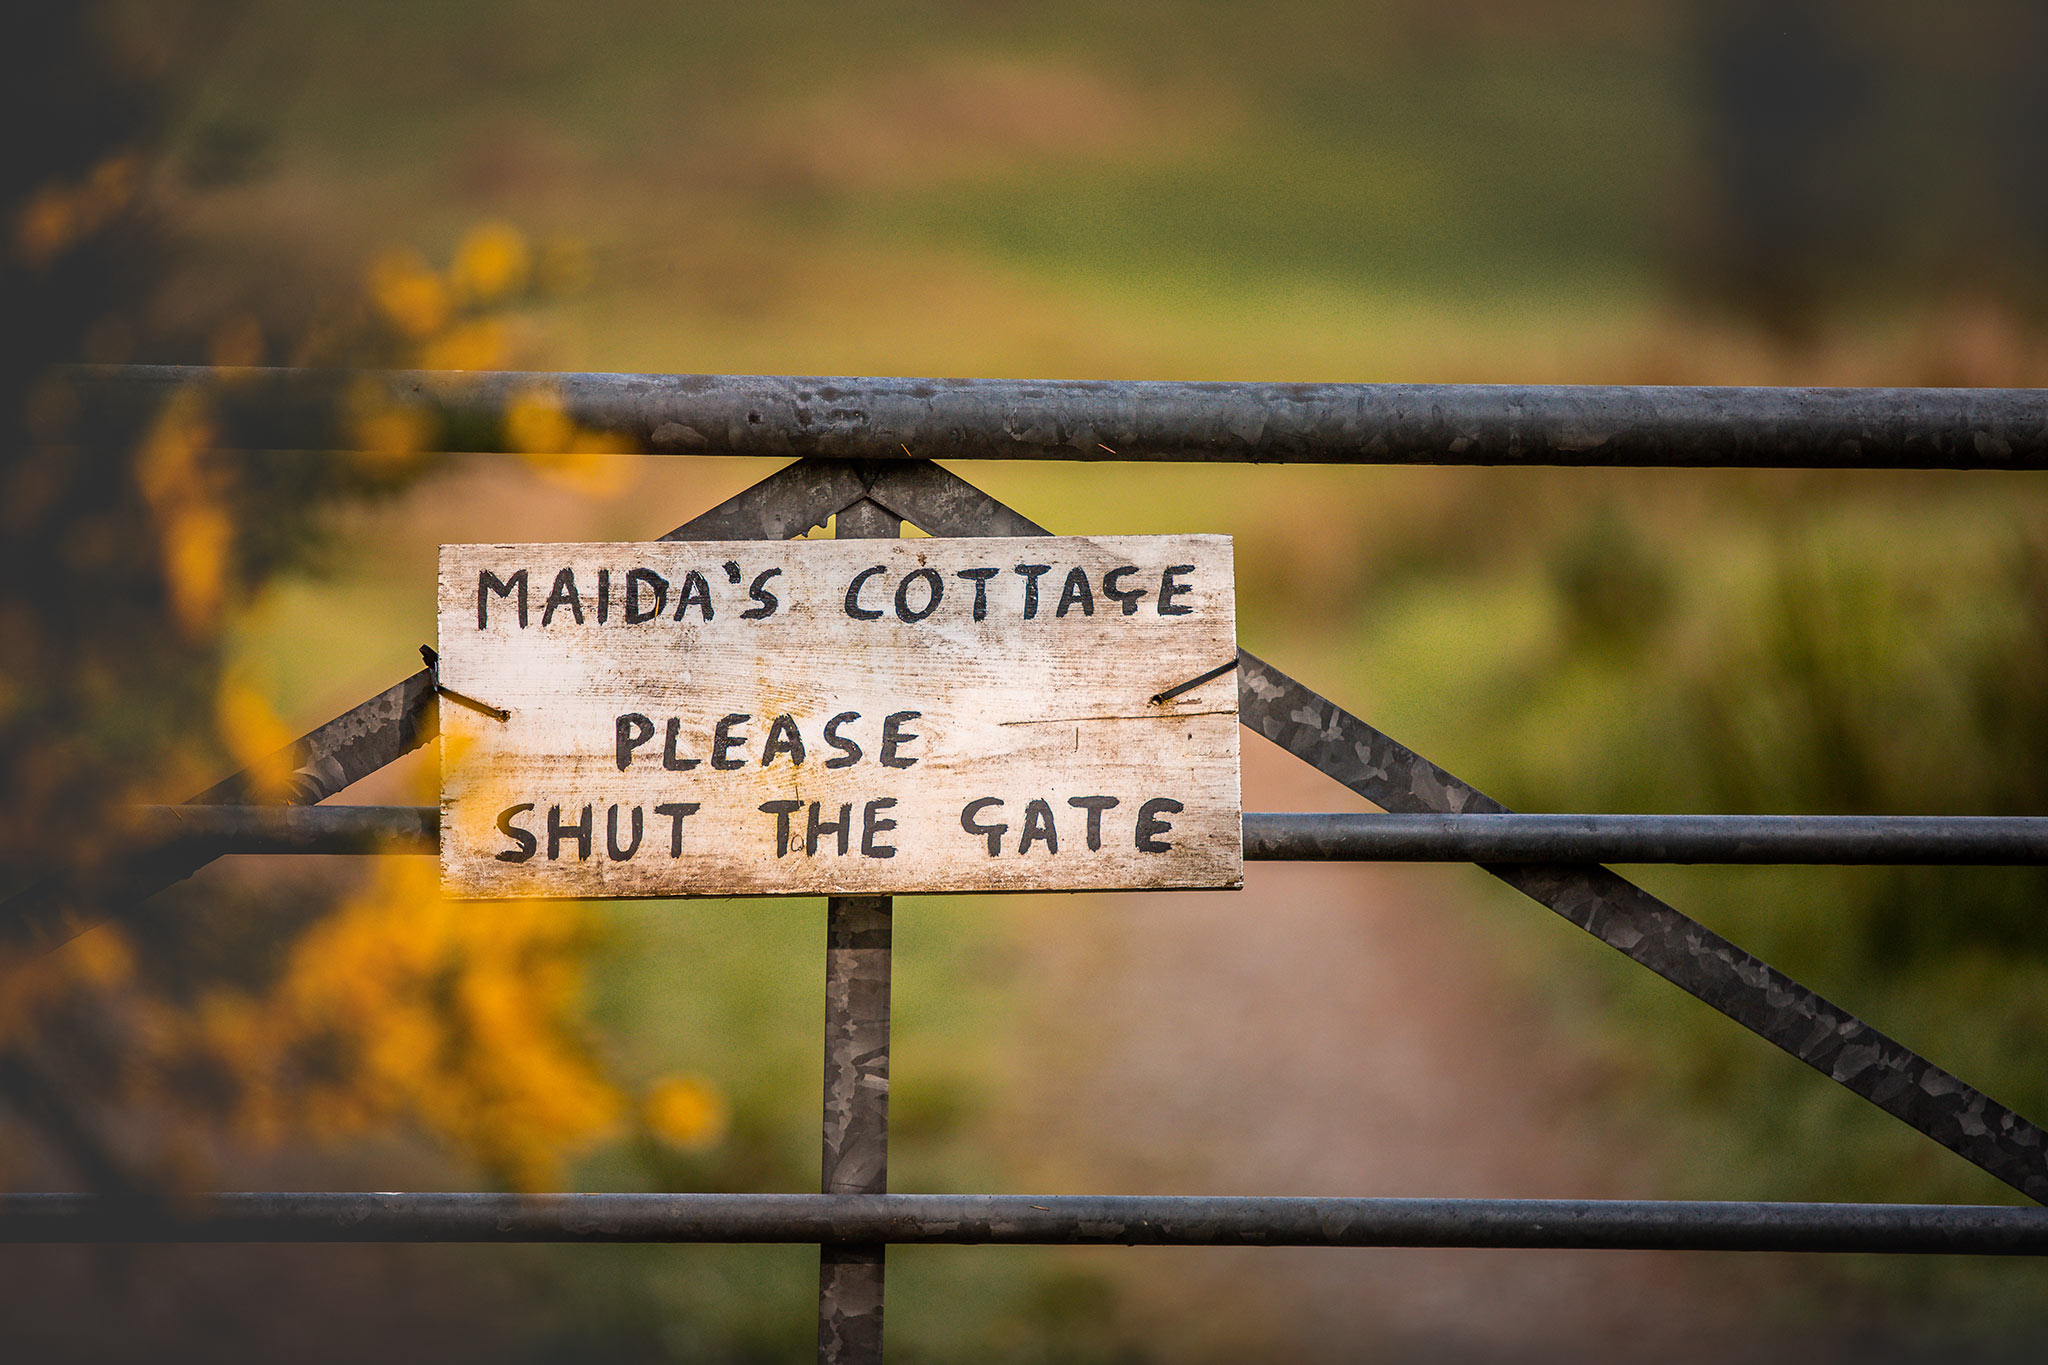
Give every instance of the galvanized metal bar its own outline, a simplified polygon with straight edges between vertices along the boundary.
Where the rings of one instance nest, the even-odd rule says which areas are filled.
[[[267,792],[248,769],[234,774],[191,799],[192,804],[243,804],[271,799],[293,806],[313,806],[438,736],[438,710],[433,671],[425,668],[305,735],[264,765],[261,770],[289,772],[288,787],[282,794]]]
[[[439,846],[440,811],[438,807],[349,805],[300,807],[170,805],[135,808],[134,837],[144,845],[185,847],[212,857],[246,854],[331,854],[436,853]]]
[[[828,933],[821,1192],[826,1195],[879,1195],[887,1192],[887,1165],[892,902],[889,897],[833,897],[828,900]],[[882,1360],[886,1247],[882,1239],[813,1239],[821,1241],[817,1351],[821,1363],[848,1365]]]
[[[2004,389],[1877,389],[1031,381],[1020,380],[480,372],[245,370],[133,366],[73,369],[85,440],[127,440],[176,388],[206,385],[224,446],[254,449],[343,450],[356,440],[345,417],[369,385],[426,421],[436,450],[510,450],[503,416],[522,395],[546,393],[580,424],[613,432],[649,454],[807,456],[878,461],[946,458],[1496,465],[2039,469],[2048,466],[2048,391]]]
[[[794,539],[826,523],[832,516],[864,496],[866,485],[862,467],[849,460],[800,460],[790,464],[658,539],[665,541]]]
[[[887,1192],[888,1114],[893,901],[888,897],[830,897],[828,903],[821,1190],[824,1195],[881,1195]],[[878,1365],[882,1361],[886,1248],[884,1241],[821,1240],[817,1354],[821,1365]],[[843,539],[897,538],[901,533],[901,520],[871,501],[861,500],[838,511],[834,536]]]
[[[1402,1247],[1895,1253],[2035,1256],[2048,1254],[2048,1209],[2013,1206],[1488,1199],[1151,1196],[683,1194],[532,1194],[438,1193],[228,1193],[161,1201],[79,1194],[0,1194],[0,1243],[184,1242],[813,1243],[836,1247],[884,1244]]]
[[[1456,815],[1244,812],[1244,856],[1251,861],[1324,861],[1646,863],[1717,864],[2048,865],[2048,817],[1497,814]],[[137,807],[136,835],[147,843],[190,844],[214,854],[434,853],[438,847],[438,808],[337,805],[333,807],[187,806]]]
[[[929,461],[871,467],[867,497],[931,536],[986,537],[1046,536],[1053,533],[943,467]]]
[[[2040,1128],[1652,895],[1604,868],[1540,862],[1489,864],[1487,870],[1601,940],[2032,1199],[2048,1202],[2048,1138]],[[1392,814],[1507,814],[1504,806],[1242,649],[1238,672],[1242,722]],[[993,518],[979,530],[967,511],[982,494],[948,472],[929,464],[893,486],[879,477],[869,493],[933,535],[1044,533],[1021,514]]]
[[[2048,817],[1521,814],[1345,814],[1248,812],[1243,816],[1244,856],[1249,860],[1711,864],[2041,865],[2048,862]]]

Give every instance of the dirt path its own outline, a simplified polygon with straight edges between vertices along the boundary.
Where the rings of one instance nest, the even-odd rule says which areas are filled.
[[[1649,1154],[1627,1155],[1628,1141],[1601,1113],[1592,1071],[1531,1003],[1503,983],[1496,943],[1463,899],[1465,869],[1252,865],[1244,893],[1134,896],[1043,904],[1032,926],[1032,996],[1044,1002],[1036,1098],[1026,1104],[1032,1188],[1076,1192],[1602,1197],[1659,1195]],[[1653,1254],[1243,1249],[1104,1251],[1090,1263],[1118,1277],[1137,1313],[1165,1336],[1165,1358],[1701,1360],[1763,1356],[1764,1325],[1740,1320],[1767,1286],[1767,1262]],[[1247,809],[1363,809],[1346,792],[1268,746],[1252,743],[1245,760]]]

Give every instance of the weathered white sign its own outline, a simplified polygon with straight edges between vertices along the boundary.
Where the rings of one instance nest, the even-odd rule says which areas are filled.
[[[443,546],[440,564],[440,682],[506,716],[443,700],[443,887],[465,897],[867,893],[1237,886],[1242,883],[1236,675],[1226,672],[1163,700],[1160,696],[1235,659],[1233,561],[1227,536]]]

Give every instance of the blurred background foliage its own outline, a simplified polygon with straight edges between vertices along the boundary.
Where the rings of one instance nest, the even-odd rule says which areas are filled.
[[[2048,16],[2025,2],[1385,0],[1381,3],[695,6],[105,2],[10,10],[0,48],[6,260],[1,275],[0,853],[8,892],[55,875],[89,888],[136,800],[180,800],[401,675],[431,631],[437,541],[651,537],[766,472],[743,462],[632,462],[536,392],[510,418],[521,462],[433,456],[409,416],[363,397],[345,416],[359,451],[322,460],[214,452],[203,398],[171,406],[133,451],[82,450],[47,368],[65,361],[1245,379],[2042,385],[2048,369]],[[1437,470],[1147,470],[1037,466],[964,471],[1039,520],[1071,532],[1225,530],[1238,536],[1245,642],[1517,808],[2048,814],[2048,504],[2029,480],[1987,475]],[[429,864],[326,866],[218,868],[53,954],[0,961],[0,1179],[18,1187],[350,1186],[804,1189],[815,1179],[817,906],[773,904],[460,909],[438,901]],[[2004,1200],[2007,1191],[1482,881],[1448,872],[1438,885],[1486,921],[1501,967],[1602,1065],[1596,1105],[1662,1173],[1655,1195]],[[2029,1115],[2048,1115],[2046,878],[2036,870],[1655,869],[1646,884]],[[397,1276],[432,1288],[384,1304],[423,1333],[480,1304],[495,1324],[450,1353],[752,1359],[803,1353],[814,1262],[804,1249],[650,1250],[48,1260],[44,1304],[165,1276],[210,1309],[159,1313],[173,1339],[200,1339],[228,1280],[328,1314]],[[1029,1010],[1029,912],[921,901],[899,957],[898,1188],[1000,1189],[1034,1166],[1004,1126]],[[1208,1325],[1145,1321],[1143,1274],[1050,1252],[892,1259],[892,1343],[911,1358],[1201,1355]],[[2021,1271],[1848,1262],[1788,1278],[1809,1303],[1941,1304],[2033,1331],[2045,1302]],[[26,1319],[24,1340],[87,1359],[119,1329]],[[412,762],[348,799],[430,800],[432,764]]]

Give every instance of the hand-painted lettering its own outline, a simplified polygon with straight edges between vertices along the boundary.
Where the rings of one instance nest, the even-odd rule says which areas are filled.
[[[684,619],[684,614],[693,604],[701,610],[700,619],[707,622],[715,619],[709,584],[703,575],[695,570],[690,570],[685,576],[678,595],[678,602],[673,619],[679,622]]]
[[[557,573],[543,609],[541,624],[543,628],[550,625],[557,610],[565,606],[570,610],[577,626],[585,623],[582,605],[572,567],[564,567]]]
[[[868,579],[886,572],[886,566],[876,565],[855,575],[850,582],[845,595],[844,603],[846,615],[851,618],[861,620],[876,620],[881,618],[883,611],[863,608],[859,602],[859,591]]]
[[[783,574],[784,570],[778,567],[765,570],[756,575],[749,587],[750,598],[756,605],[740,612],[741,619],[750,621],[766,619],[775,615],[780,605],[778,597],[765,586],[769,580]]]
[[[639,567],[628,570],[624,598],[624,620],[629,624],[638,624],[653,620],[662,615],[666,606],[669,583],[666,578],[650,569]],[[653,595],[652,604],[643,607],[640,594],[644,589]]]
[[[511,597],[516,589],[517,617],[520,629],[528,626],[528,605],[529,575],[527,569],[520,569],[504,580],[489,570],[480,570],[477,594],[477,629],[482,630],[488,627],[488,603],[492,594],[502,598]]]
[[[537,851],[538,843],[536,836],[512,823],[515,817],[535,809],[535,803],[528,802],[511,806],[500,813],[496,822],[497,829],[515,843],[513,848],[498,852],[495,856],[497,860],[510,863],[522,863],[532,858]]]
[[[859,762],[864,754],[861,746],[853,740],[842,736],[839,732],[842,725],[860,719],[860,712],[844,712],[833,716],[824,729],[824,737],[827,743],[839,751],[839,755],[826,761],[824,766],[829,769],[845,768]]]
[[[671,820],[671,858],[680,858],[682,854],[682,843],[683,821],[689,816],[697,813],[701,808],[700,803],[692,802],[656,804],[653,809],[657,815],[667,815]]]
[[[627,713],[617,716],[615,724],[615,759],[617,768],[623,772],[629,768],[634,750],[651,740],[655,731],[652,721],[641,713]]]
[[[987,585],[1001,570],[991,566],[970,568],[957,571],[955,576],[974,583],[974,596],[971,614],[973,622],[983,622],[987,617]]]
[[[1194,572],[1195,565],[1187,564],[1171,565],[1163,570],[1156,609],[1160,616],[1179,616],[1192,614],[1193,607],[1177,604],[1176,599],[1192,591],[1191,585],[1175,581],[1181,576]]]
[[[1170,822],[1160,818],[1162,814],[1180,813],[1185,808],[1181,802],[1168,798],[1154,798],[1147,801],[1140,807],[1135,829],[1135,845],[1138,851],[1146,853],[1165,853],[1171,851],[1172,845],[1157,837],[1172,830]]]
[[[877,841],[878,835],[898,827],[896,819],[879,817],[880,811],[896,807],[899,803],[897,798],[880,798],[866,803],[863,815],[863,828],[860,846],[861,855],[869,858],[886,859],[896,857],[897,849],[892,846],[881,845]]]
[[[561,818],[562,806],[551,806],[548,819],[548,857],[551,861],[559,859],[562,842],[565,837],[574,838],[578,849],[577,861],[588,861],[591,855],[594,829],[593,807],[586,803],[582,808],[580,819],[575,824],[564,824]]]
[[[920,739],[919,735],[902,729],[903,722],[921,717],[922,711],[910,710],[892,713],[885,719],[879,760],[883,766],[893,768],[910,768],[920,760],[914,756],[899,756],[899,746]]]
[[[637,852],[642,841],[644,820],[642,807],[636,805],[630,808],[631,843],[622,847],[620,841],[620,805],[613,804],[609,807],[607,821],[607,851],[611,861],[620,862],[630,860]]]
[[[907,623],[916,623],[931,615],[942,603],[944,592],[943,582],[937,570],[926,567],[917,569],[906,575],[899,584],[895,596],[895,613],[898,619]],[[911,607],[912,584],[923,583],[925,600],[923,607]]]
[[[729,751],[746,744],[745,734],[734,734],[733,729],[751,719],[751,713],[728,713],[719,720],[714,729],[710,760],[711,769],[726,771],[736,770],[746,766],[745,757],[732,758]]]

